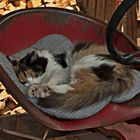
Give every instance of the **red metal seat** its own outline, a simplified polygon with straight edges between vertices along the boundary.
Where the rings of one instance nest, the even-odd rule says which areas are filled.
[[[77,13],[71,12],[67,10],[64,10],[52,8],[38,8],[36,9],[32,9],[17,11],[9,14],[2,18],[0,22],[0,51],[8,55],[10,55],[23,49],[29,47],[34,43],[43,37],[47,35],[54,34],[60,34],[65,36],[73,42],[80,40],[85,41],[89,41],[98,44],[105,44],[105,34],[106,24],[94,19],[89,18]],[[0,81],[3,83],[7,90],[30,115],[43,124],[52,129],[64,131],[69,131],[85,129],[89,128],[93,128],[118,122],[138,118],[140,117],[140,102],[140,98],[138,97],[132,100],[130,104],[126,103],[120,104],[111,103],[108,105],[101,111],[95,115],[83,120],[62,120],[50,117],[42,112],[33,105],[24,94],[20,91],[9,77],[2,68],[0,65]],[[117,32],[115,38],[114,42],[116,47],[121,51],[126,52],[132,52],[136,47],[134,43],[126,36],[119,32]],[[136,105],[132,105],[132,103],[139,103]]]

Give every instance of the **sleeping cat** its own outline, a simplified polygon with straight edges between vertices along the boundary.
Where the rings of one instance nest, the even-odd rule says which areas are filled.
[[[15,60],[11,61],[14,69],[20,82],[30,87],[28,91],[28,96],[33,97],[38,97],[38,105],[49,108],[55,108],[59,107],[65,110],[73,111],[90,105],[101,100],[106,97],[115,95],[120,93],[126,90],[130,89],[133,84],[133,77],[131,69],[127,66],[125,66],[116,62],[109,56],[107,51],[105,47],[97,45],[86,43],[79,43],[70,51],[59,54],[53,54],[46,50],[39,51],[34,51],[28,54],[20,60]]]

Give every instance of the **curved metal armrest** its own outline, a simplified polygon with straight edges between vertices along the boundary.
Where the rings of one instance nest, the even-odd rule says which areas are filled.
[[[116,10],[110,20],[107,26],[106,33],[106,40],[107,48],[110,54],[114,60],[120,63],[127,65],[131,64],[136,65],[140,64],[140,59],[134,57],[137,56],[140,52],[140,50],[137,46],[138,51],[135,53],[131,53],[123,55],[120,55],[116,50],[114,46],[114,38],[116,33],[116,29],[120,21],[125,14],[128,10],[137,0],[124,0]]]

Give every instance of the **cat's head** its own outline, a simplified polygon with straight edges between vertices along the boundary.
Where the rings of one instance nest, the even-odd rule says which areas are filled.
[[[48,64],[48,60],[47,59],[43,57],[39,57],[36,51],[33,51],[29,53],[19,60],[13,60],[9,59],[17,76],[19,80],[22,84],[26,84],[29,85],[28,81],[29,82],[34,79],[38,78],[45,72],[47,64]]]

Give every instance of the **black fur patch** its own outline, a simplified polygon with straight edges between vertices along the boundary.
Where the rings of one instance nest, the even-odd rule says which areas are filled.
[[[35,72],[39,73],[39,75],[45,72],[48,62],[48,60],[47,59],[43,57],[39,57],[34,50],[33,52],[28,54],[19,61],[19,68],[17,73],[23,71],[24,73],[24,69],[25,71],[27,67],[28,67],[32,68]]]
[[[35,71],[37,72],[41,71],[43,74],[45,72],[48,62],[48,60],[46,58],[41,57],[37,58],[37,59],[30,63],[30,67]]]
[[[53,54],[56,62],[57,62],[64,68],[68,67],[67,66],[66,59],[66,54],[64,53],[60,54]]]
[[[97,75],[101,80],[110,80],[112,77],[114,66],[112,66],[105,64],[103,64],[98,67],[93,67],[92,66],[91,71]]]
[[[77,43],[74,48],[72,52],[72,54],[73,54],[80,51],[80,50],[89,48],[90,47],[92,43],[82,42],[78,43]]]
[[[0,94],[1,92],[5,89],[0,89]]]

